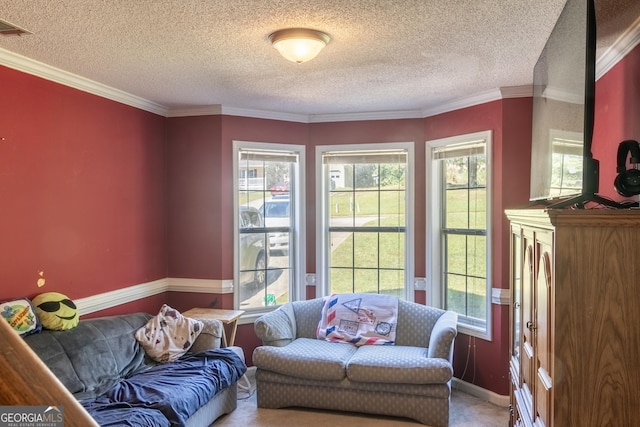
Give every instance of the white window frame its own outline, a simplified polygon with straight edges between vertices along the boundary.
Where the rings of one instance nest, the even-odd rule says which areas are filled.
[[[414,244],[414,184],[415,170],[414,161],[415,155],[414,142],[397,142],[395,143],[378,143],[316,146],[316,234],[317,238],[316,251],[316,297],[328,296],[329,287],[327,282],[330,252],[330,239],[328,229],[328,211],[329,207],[327,201],[328,190],[325,185],[331,180],[324,179],[322,157],[325,152],[344,152],[386,150],[406,150],[408,155],[406,176],[405,201],[406,226],[405,245],[405,271],[404,296],[407,301],[415,301]]]
[[[492,142],[492,131],[483,131],[474,133],[439,139],[426,142],[426,186],[427,222],[426,226],[427,234],[427,257],[426,261],[427,273],[427,303],[438,307],[445,308],[445,282],[443,278],[442,234],[441,227],[443,219],[441,206],[442,194],[442,186],[440,170],[435,164],[438,160],[433,160],[432,149],[458,144],[468,143],[479,140],[485,140],[485,153],[487,165],[486,214],[486,256],[486,329],[464,322],[463,318],[459,317],[458,324],[458,330],[468,335],[491,341],[492,337],[492,304],[491,300],[492,286],[492,271],[491,266],[492,254],[491,250],[492,192],[492,176],[491,172],[493,159],[491,154]]]
[[[288,153],[295,152],[299,155],[297,166],[294,171],[294,184],[290,189],[290,197],[292,197],[293,221],[292,227],[293,233],[292,237],[295,250],[289,251],[293,271],[291,276],[292,282],[289,286],[289,301],[294,301],[305,298],[306,294],[305,271],[306,273],[306,239],[305,226],[306,222],[305,197],[305,146],[301,145],[261,142],[239,141],[233,140],[233,189],[234,259],[234,306],[236,310],[240,308],[239,287],[239,253],[238,249],[239,235],[239,207],[238,194],[239,158],[238,154],[240,149],[275,152],[282,151]],[[258,317],[262,313],[274,310],[279,306],[267,306],[260,309],[256,308],[248,309],[242,319]]]

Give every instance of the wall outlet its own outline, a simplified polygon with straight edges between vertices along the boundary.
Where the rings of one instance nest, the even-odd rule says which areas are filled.
[[[305,281],[307,286],[315,286],[316,284],[316,275],[313,273],[307,273],[306,276]]]
[[[414,288],[417,290],[426,290],[426,278],[425,278],[418,277],[414,278]]]

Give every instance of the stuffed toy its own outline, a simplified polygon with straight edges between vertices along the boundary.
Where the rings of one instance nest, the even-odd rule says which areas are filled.
[[[75,304],[65,295],[57,292],[46,292],[35,297],[32,302],[35,307],[36,312],[44,328],[55,330],[67,330],[77,326],[79,319],[77,308]]]

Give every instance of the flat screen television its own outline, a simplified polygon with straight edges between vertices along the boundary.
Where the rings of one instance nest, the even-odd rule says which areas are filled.
[[[591,150],[594,120],[596,46],[596,24],[594,0],[568,0],[559,17],[535,66],[533,76],[533,109],[530,201],[543,202],[551,207],[563,207],[582,204],[592,201],[612,206],[616,203],[598,196],[599,163],[593,156]]]

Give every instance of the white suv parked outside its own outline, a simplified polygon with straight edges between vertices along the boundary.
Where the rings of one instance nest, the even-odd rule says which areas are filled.
[[[290,200],[289,195],[280,195],[273,197],[265,202],[259,210],[264,219],[265,227],[290,227]],[[289,243],[290,233],[286,231],[269,232],[269,243],[270,253],[276,251],[283,252],[287,252],[289,248]]]

